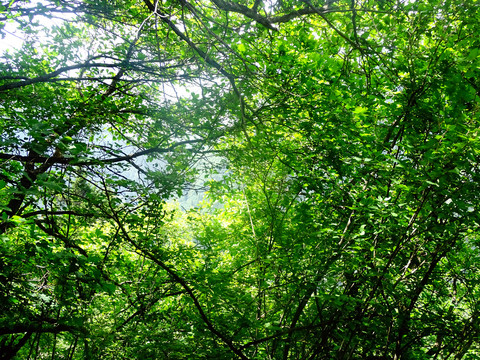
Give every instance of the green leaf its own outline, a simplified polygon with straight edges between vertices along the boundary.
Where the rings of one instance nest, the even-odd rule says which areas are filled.
[[[466,59],[469,61],[473,60],[479,56],[480,50],[479,48],[473,48],[475,49],[471,49]]]

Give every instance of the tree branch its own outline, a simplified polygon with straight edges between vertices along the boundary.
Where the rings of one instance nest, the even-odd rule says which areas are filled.
[[[0,92],[23,87],[30,85],[49,81],[62,73],[67,72],[73,70],[96,67],[111,68],[121,68],[125,65],[121,63],[117,64],[94,63],[90,63],[87,61],[86,63],[68,66],[62,67],[50,73],[39,76],[34,78],[26,79],[22,81],[14,82],[5,84],[0,86]],[[0,77],[0,81],[4,80],[21,79],[25,77],[20,76],[17,77],[13,76],[3,76],[5,77]]]
[[[314,7],[312,4],[311,6],[304,8],[299,9],[283,15],[268,18],[268,21],[272,24],[276,24],[289,22],[289,21],[301,16],[308,15],[318,14],[339,13],[347,13],[353,11],[350,9],[326,8],[322,8]],[[356,9],[357,12],[371,13],[390,14],[390,12],[386,11],[366,9]]]
[[[255,21],[269,29],[274,31],[278,31],[278,29],[272,25],[272,24],[267,18],[260,15],[256,10],[252,9],[240,4],[236,3],[229,2],[222,0],[211,0],[219,9],[229,12],[233,12],[241,14],[248,18],[249,18]]]
[[[235,346],[232,341],[219,331],[213,324],[208,317],[194,292],[194,289],[188,284],[186,280],[179,276],[174,269],[163,262],[153,253],[139,246],[135,240],[131,238],[129,234],[123,225],[123,221],[118,216],[112,207],[113,217],[127,241],[135,247],[139,251],[165,271],[171,278],[183,288],[193,302],[202,320],[210,331],[213,334],[220,339],[223,343],[227,345],[230,350],[243,360],[249,360],[240,349]]]
[[[205,139],[197,139],[195,140],[187,140],[176,143],[166,148],[161,148],[157,147],[144,150],[128,155],[121,156],[105,159],[97,159],[91,158],[86,160],[78,161],[73,157],[58,157],[56,156],[48,157],[36,155],[20,155],[0,153],[0,159],[23,162],[24,163],[39,163],[51,166],[52,165],[61,165],[82,166],[99,165],[112,164],[124,161],[130,161],[134,159],[145,155],[171,152],[176,148],[183,145],[198,143],[203,142]]]
[[[82,255],[88,258],[88,253],[82,248],[76,244],[72,242],[69,238],[60,233],[56,224],[53,220],[47,222],[51,225],[51,228],[44,226],[40,220],[36,220],[35,223],[42,231],[49,235],[59,239],[63,242],[66,248],[71,248],[75,249]]]
[[[41,324],[34,324],[28,323],[30,324],[16,324],[8,326],[0,327],[0,335],[12,334],[25,333],[50,333],[71,332],[83,330],[79,328],[69,325],[56,323],[48,326],[44,326]]]
[[[74,211],[57,211],[41,210],[37,210],[39,211],[35,211],[27,213],[21,215],[22,218],[26,218],[35,216],[40,215],[72,215],[77,216],[90,217],[97,216],[97,214],[91,213],[81,213]]]
[[[174,32],[178,36],[190,46],[205,62],[227,78],[233,90],[240,102],[241,117],[242,125],[244,124],[246,118],[245,109],[245,102],[243,97],[236,85],[236,82],[234,76],[225,70],[224,67],[212,58],[205,52],[195,45],[188,36],[183,33],[168,17],[167,15],[163,13],[149,0],[143,0],[149,10],[160,17],[162,21],[166,23]],[[248,137],[245,131],[245,135]]]

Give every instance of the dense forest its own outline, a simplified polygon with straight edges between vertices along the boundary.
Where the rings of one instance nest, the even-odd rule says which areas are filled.
[[[343,359],[478,359],[480,355],[480,1],[472,0],[2,0],[0,12],[0,359],[201,359],[286,360]]]

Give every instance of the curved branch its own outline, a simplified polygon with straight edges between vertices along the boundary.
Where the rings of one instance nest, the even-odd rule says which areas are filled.
[[[298,9],[293,11],[286,14],[268,18],[268,21],[272,24],[286,23],[296,18],[306,15],[320,14],[337,13],[345,13],[352,12],[352,9],[325,8],[321,8],[315,7],[312,5],[305,8]],[[391,13],[387,11],[378,10],[366,9],[356,9],[356,12],[387,14]]]
[[[245,109],[245,102],[243,97],[241,93],[237,87],[234,76],[225,70],[223,66],[216,61],[192,42],[190,38],[186,35],[169,19],[167,15],[163,13],[149,0],[143,0],[149,10],[160,17],[162,21],[166,23],[173,31],[177,36],[188,44],[207,64],[217,70],[221,74],[227,78],[235,94],[240,102],[241,118],[242,124],[243,126],[246,118]],[[247,137],[249,136],[245,133]]]
[[[52,220],[48,221],[49,227],[44,226],[41,220],[36,220],[35,223],[42,231],[49,235],[62,241],[66,248],[76,249],[79,253],[87,258],[89,257],[87,252],[82,248],[76,244],[71,241],[68,237],[60,233],[57,224]]]
[[[162,148],[156,147],[136,152],[130,155],[119,156],[106,159],[97,159],[91,158],[80,161],[76,161],[76,158],[70,157],[63,157],[53,156],[49,157],[36,155],[27,155],[29,156],[3,153],[0,153],[0,159],[17,161],[30,164],[39,163],[50,166],[53,165],[65,165],[80,166],[99,165],[112,164],[125,161],[130,161],[142,156],[153,154],[165,153],[173,151],[176,148],[183,145],[198,143],[206,141],[202,139],[197,139],[195,140],[187,140],[176,143],[166,148]]]
[[[26,79],[22,76],[4,76],[0,77],[0,81],[5,80],[16,80],[23,79],[25,80],[5,84],[0,86],[0,92],[28,86],[33,84],[45,82],[49,81],[54,78],[63,73],[73,70],[91,68],[95,67],[112,68],[123,68],[124,64],[121,63],[117,64],[93,63],[89,63],[88,61],[85,63],[62,67],[50,73],[39,76],[34,78]]]
[[[229,2],[222,0],[211,0],[219,9],[229,12],[233,12],[241,14],[248,18],[249,18],[255,21],[269,29],[274,31],[278,31],[267,18],[262,16],[255,10],[243,5],[237,3]]]
[[[194,289],[189,285],[185,279],[178,275],[174,269],[163,262],[153,253],[139,246],[135,240],[131,238],[128,232],[123,225],[123,221],[118,217],[117,213],[113,210],[113,218],[119,227],[123,235],[127,240],[131,244],[139,251],[161,268],[177,283],[183,288],[193,302],[202,320],[212,334],[219,338],[222,342],[228,346],[228,348],[242,360],[249,360],[240,349],[235,346],[232,341],[223,334],[216,328],[208,317],[194,292]],[[106,197],[109,197],[108,192]]]

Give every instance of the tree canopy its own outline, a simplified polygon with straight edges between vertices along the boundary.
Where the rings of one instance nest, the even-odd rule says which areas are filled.
[[[480,189],[480,3],[476,0],[253,0],[48,0],[36,1],[8,0],[0,3],[0,36],[18,46],[0,47],[0,359],[477,359],[480,353],[480,247],[478,210]],[[186,208],[177,200],[190,191],[201,191],[202,201]]]

